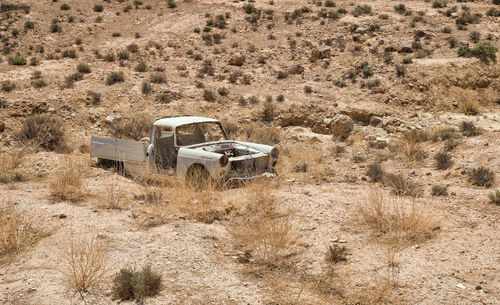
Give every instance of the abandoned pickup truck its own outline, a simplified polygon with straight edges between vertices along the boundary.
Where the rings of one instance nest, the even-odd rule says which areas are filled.
[[[274,174],[279,155],[278,149],[273,146],[230,140],[220,122],[215,119],[192,116],[182,116],[157,119],[153,124],[151,138],[144,141],[136,141],[93,136],[91,140],[90,152],[92,157],[98,158],[99,162],[108,161],[119,163],[128,174],[139,174],[146,171],[169,175],[176,174],[183,178],[189,178],[195,175],[201,175],[205,178],[236,180],[245,180],[264,175],[269,176]]]

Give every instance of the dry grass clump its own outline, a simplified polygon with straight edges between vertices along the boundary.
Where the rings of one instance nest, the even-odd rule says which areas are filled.
[[[423,150],[421,145],[418,141],[412,140],[403,140],[397,142],[394,149],[399,155],[405,163],[420,162],[427,158],[427,153]]]
[[[334,245],[328,247],[326,257],[326,261],[331,263],[336,264],[340,262],[345,261],[347,260],[346,256],[347,252],[347,248],[343,246]]]
[[[140,300],[146,297],[154,296],[158,294],[161,288],[162,282],[162,275],[152,270],[150,265],[145,265],[141,271],[137,271],[125,268],[120,270],[120,272],[116,274],[113,280],[112,294],[116,298],[123,300],[131,300],[136,299]]]
[[[4,263],[12,261],[19,253],[35,245],[41,238],[45,237],[48,233],[36,220],[33,216],[29,215],[25,212],[18,211],[14,204],[0,204],[0,266]]]
[[[108,245],[106,241],[100,240],[95,232],[87,232],[70,236],[61,249],[59,255],[61,263],[58,267],[59,272],[63,275],[65,283],[72,289],[79,293],[82,298],[84,293],[104,282],[107,274],[108,252]]]
[[[447,196],[448,194],[447,186],[445,185],[434,185],[431,190],[431,195],[434,196]]]
[[[129,199],[127,196],[127,192],[123,189],[116,183],[106,186],[105,195],[99,202],[99,206],[106,209],[122,209],[129,205]]]
[[[21,128],[16,137],[19,141],[35,145],[49,151],[63,152],[68,150],[68,146],[66,144],[65,132],[63,122],[57,118],[44,114],[32,116],[25,120]]]
[[[114,137],[136,140],[138,141],[142,138],[150,136],[151,132],[151,127],[153,122],[152,118],[145,114],[136,114],[136,115],[123,119],[116,123],[110,125],[111,132]]]
[[[384,170],[382,166],[379,162],[375,162],[369,165],[367,170],[366,175],[372,179],[372,182],[378,182],[383,180],[385,174]]]
[[[368,227],[378,239],[388,243],[403,246],[419,243],[431,238],[435,235],[436,227],[436,221],[422,205],[410,204],[405,204],[401,201],[386,199],[382,193],[377,191],[373,190],[368,195],[364,203],[360,204],[357,213],[358,218],[363,225]]]
[[[146,182],[144,191],[142,195],[135,198],[143,200],[146,204],[141,207],[142,211],[154,218],[146,220],[142,225],[148,227],[159,225],[165,223],[169,220],[180,217],[197,220],[197,221],[210,224],[217,220],[221,220],[233,209],[233,205],[223,196],[224,188],[216,181],[209,180],[201,186],[194,186],[190,185],[184,180],[177,177],[163,177],[161,184],[169,187],[169,191],[165,192],[160,188],[155,187],[151,182]]]
[[[51,195],[58,200],[68,200],[72,202],[80,201],[86,195],[84,187],[84,176],[89,167],[89,165],[78,158],[67,157],[64,161],[62,166],[55,172],[49,183],[49,186],[51,191]]]
[[[280,209],[278,202],[270,189],[258,182],[246,187],[245,194],[247,204],[240,218],[235,221],[229,230],[237,241],[239,246],[243,247],[259,264],[270,265],[282,265],[293,252],[293,246],[296,242],[297,238],[297,234],[292,223],[291,215],[291,211]]]
[[[480,112],[480,108],[478,102],[474,100],[468,100],[463,103],[462,103],[460,108],[462,113],[466,114],[467,115],[478,115]]]
[[[18,170],[18,168],[21,164],[25,154],[21,151],[12,151],[10,152],[0,153],[0,183],[4,183],[21,182],[26,180],[27,176],[23,172]]]
[[[281,130],[275,127],[259,127],[255,124],[250,124],[249,126],[245,126],[242,133],[238,138],[244,141],[254,142],[257,143],[269,145],[275,145],[281,143],[282,137]]]

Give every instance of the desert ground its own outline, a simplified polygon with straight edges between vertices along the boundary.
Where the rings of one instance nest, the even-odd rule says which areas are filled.
[[[0,0],[0,304],[500,304],[500,65],[496,59],[500,45],[500,0],[331,1],[147,0]],[[178,177],[155,174],[128,175],[116,168],[102,168],[90,154],[90,137],[96,135],[135,140],[150,136],[152,123],[158,117],[196,115],[220,119],[231,138],[272,145],[280,150],[276,176],[236,185],[220,183],[194,188]]]

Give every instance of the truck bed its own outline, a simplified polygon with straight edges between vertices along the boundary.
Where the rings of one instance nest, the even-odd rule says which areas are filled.
[[[97,158],[135,164],[146,164],[146,156],[147,148],[149,143],[130,140],[126,140],[106,137],[92,136],[90,150],[90,155]]]

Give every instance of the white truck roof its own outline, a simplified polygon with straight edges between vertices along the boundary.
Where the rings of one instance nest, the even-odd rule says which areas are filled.
[[[193,116],[178,116],[180,117],[176,117],[162,118],[157,120],[152,124],[155,126],[166,126],[175,128],[176,127],[183,125],[198,123],[214,123],[219,122],[218,120],[210,118]]]

